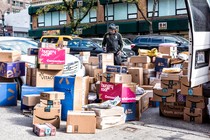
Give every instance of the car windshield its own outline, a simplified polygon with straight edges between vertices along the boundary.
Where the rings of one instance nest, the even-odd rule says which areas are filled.
[[[68,42],[68,46],[71,47],[90,47],[95,46],[97,45],[90,40],[84,40],[74,39],[69,41]]]
[[[185,44],[189,44],[189,41],[186,39],[182,37],[178,36],[176,36],[180,39],[178,40],[182,40],[180,41],[183,42]]]
[[[132,43],[129,39],[125,38],[124,37],[123,41],[125,45],[131,45]]]
[[[38,45],[35,41],[31,40],[0,40],[0,50],[13,50],[20,51],[22,55],[28,54],[27,53],[28,49],[31,48],[37,48],[38,46]]]

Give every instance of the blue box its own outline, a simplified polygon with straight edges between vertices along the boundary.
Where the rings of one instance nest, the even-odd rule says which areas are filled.
[[[158,72],[162,72],[162,69],[165,68],[169,67],[169,59],[165,58],[160,58],[156,57],[155,64],[155,71]]]
[[[65,94],[65,99],[63,100],[61,100],[62,107],[61,114],[61,119],[65,121],[67,120],[67,114],[68,110],[73,110],[74,108],[74,89],[75,81],[75,77],[67,76],[55,76],[54,83],[54,89],[55,91],[64,92]],[[82,89],[82,84],[81,87]]]
[[[136,102],[132,103],[122,103],[121,105],[124,109],[124,111],[126,115],[126,121],[135,121],[136,119]]]
[[[20,61],[18,62],[14,62],[8,63],[0,62],[0,76],[7,78],[12,78],[16,77],[25,76],[25,62],[20,62]]]
[[[119,73],[123,73],[127,74],[128,69],[126,68],[128,67],[122,66],[115,66],[107,65],[106,70],[106,72],[110,72]]]
[[[41,94],[39,93],[49,91],[54,91],[54,89],[50,87],[35,87],[23,85],[22,87],[21,100],[21,110],[26,109],[26,110],[30,108],[29,107],[25,105],[22,104],[22,99],[24,95]]]
[[[0,91],[1,89],[0,96],[0,106],[17,106],[17,84],[15,83],[0,83]]]

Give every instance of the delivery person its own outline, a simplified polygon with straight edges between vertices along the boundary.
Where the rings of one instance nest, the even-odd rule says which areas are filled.
[[[121,65],[121,52],[123,47],[123,43],[121,34],[117,32],[116,25],[112,23],[112,24],[109,25],[109,32],[107,32],[104,36],[102,44],[103,49],[108,53],[113,53],[114,55],[114,64],[117,65]]]

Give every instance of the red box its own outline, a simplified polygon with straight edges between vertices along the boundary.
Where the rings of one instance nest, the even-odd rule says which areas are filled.
[[[55,136],[56,134],[56,127],[55,127],[51,124],[48,123],[44,124],[35,124],[33,128],[33,132],[38,136],[40,137],[49,136]]]
[[[39,63],[42,64],[56,64],[60,65],[65,64],[65,49],[61,49],[45,48],[40,48],[39,51],[38,55]]]
[[[135,83],[125,84],[119,83],[117,84],[115,83],[101,82],[100,87],[100,98],[105,101],[108,100],[112,100],[116,97],[119,96],[121,98],[121,102],[124,103],[129,103],[136,102],[136,93],[135,95],[136,89],[136,85]]]

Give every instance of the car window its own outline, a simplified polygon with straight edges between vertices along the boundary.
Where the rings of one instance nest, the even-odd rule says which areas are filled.
[[[92,47],[97,45],[92,42],[93,41],[86,40],[82,40],[81,43],[81,47],[86,48]]]
[[[69,41],[68,42],[68,47],[71,47],[69,48],[74,47],[79,47],[80,41],[81,40],[71,40]]]
[[[72,39],[64,37],[63,40],[64,41],[68,41]]]
[[[164,43],[163,40],[163,38],[161,37],[153,37],[151,40],[152,43]]]
[[[132,43],[129,39],[125,38],[127,39],[123,39],[124,44],[127,45],[131,45]]]
[[[176,43],[178,40],[176,38],[172,37],[164,37],[164,39],[165,41],[163,42],[168,43]]]
[[[140,38],[139,41],[139,43],[147,43],[148,42],[148,38]]]
[[[58,37],[45,37],[47,38],[43,37],[42,40],[42,42],[49,43],[57,43],[58,41]]]

